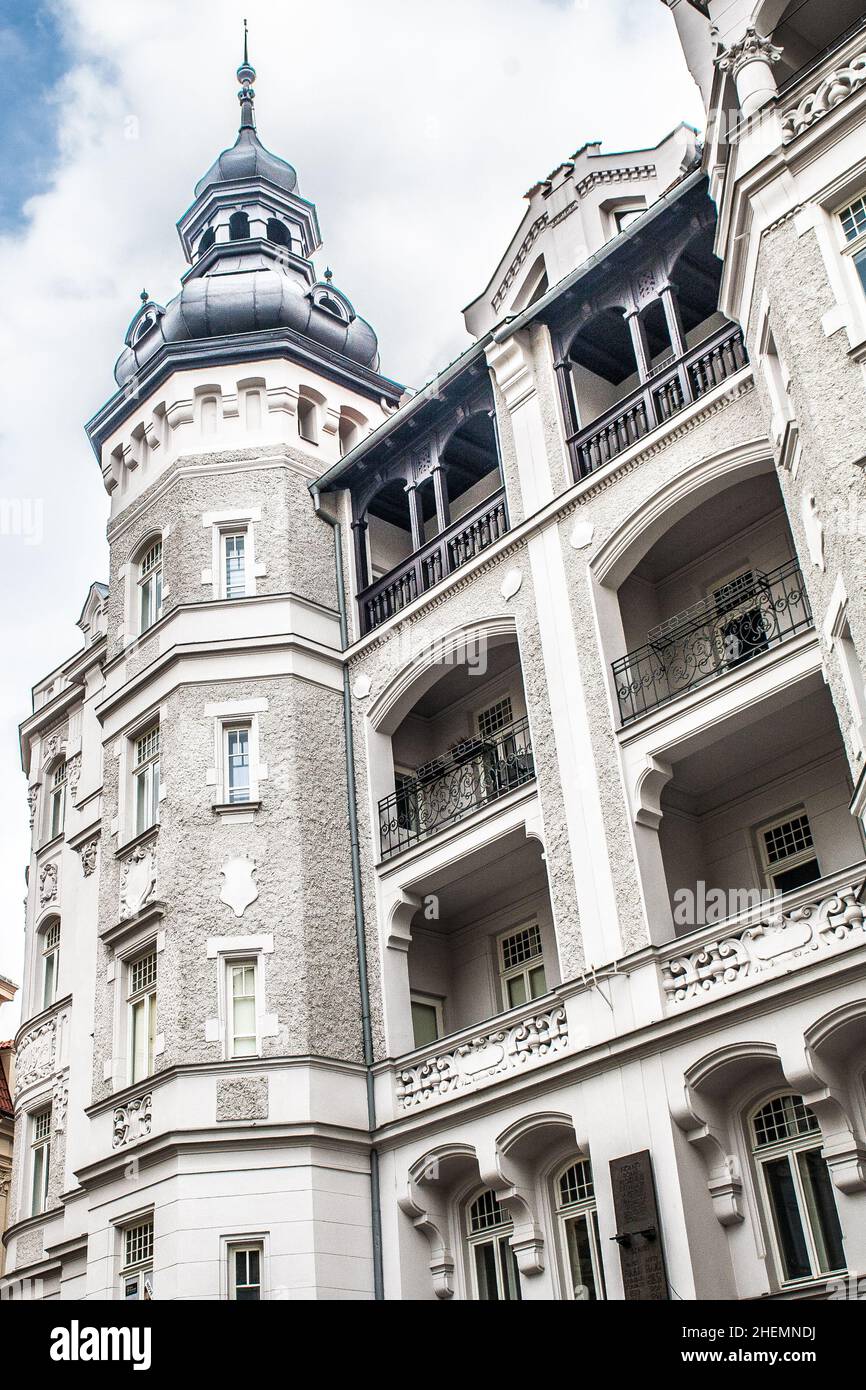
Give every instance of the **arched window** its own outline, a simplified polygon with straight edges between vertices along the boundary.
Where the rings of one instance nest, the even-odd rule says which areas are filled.
[[[50,920],[41,930],[42,989],[42,1008],[46,1009],[54,1003],[57,997],[57,986],[59,970],[60,938],[60,920],[55,918]]]
[[[343,407],[340,414],[339,425],[339,443],[341,456],[346,454],[359,443],[362,437],[363,428],[367,423],[365,417],[348,407]]]
[[[308,389],[301,387],[298,402],[298,429],[300,438],[312,443],[319,443],[319,436],[320,405],[324,403],[324,398]]]
[[[554,1185],[554,1201],[564,1274],[566,1298],[581,1301],[603,1300],[605,1296],[597,1215],[591,1165],[588,1160],[578,1160],[559,1173]]]
[[[210,228],[203,233],[198,246],[198,252],[199,256],[203,255],[215,242],[216,238],[215,229]]]
[[[513,1227],[511,1218],[491,1190],[485,1188],[467,1208],[467,1240],[471,1265],[472,1297],[479,1301],[517,1301],[521,1299],[520,1277],[515,1254],[510,1244]]]
[[[53,839],[62,833],[64,826],[67,776],[67,762],[63,760],[55,765],[51,777],[48,812],[48,824],[47,828],[48,840]]]
[[[249,218],[246,212],[240,210],[233,213],[229,220],[229,235],[231,240],[244,239],[249,238],[250,234],[250,229]]]
[[[768,1216],[782,1281],[788,1283],[845,1269],[841,1230],[829,1171],[822,1153],[822,1138],[818,1119],[799,1094],[783,1094],[770,1099],[751,1118],[750,1139],[759,1174],[761,1194]]]
[[[267,220],[266,229],[267,239],[275,244],[290,248],[291,246],[291,236],[288,229],[284,223],[276,218],[271,218]]]
[[[138,564],[138,600],[139,632],[143,633],[162,616],[162,540],[158,539],[150,542]]]

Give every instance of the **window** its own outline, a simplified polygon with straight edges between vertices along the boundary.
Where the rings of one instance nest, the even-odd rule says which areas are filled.
[[[32,1175],[31,1192],[31,1214],[36,1215],[47,1209],[51,1146],[50,1142],[52,1110],[50,1106],[33,1114],[31,1118],[31,1171]]]
[[[245,530],[221,533],[221,562],[223,597],[230,599],[245,596],[247,592],[246,573],[246,551],[247,534]]]
[[[866,195],[861,195],[838,213],[846,245],[846,251],[849,251],[860,280],[861,285],[866,291]]]
[[[241,1301],[260,1301],[262,1297],[262,1282],[263,1248],[261,1243],[229,1246],[228,1256],[229,1262],[229,1295],[232,1300]]]
[[[160,723],[156,723],[134,739],[134,763],[133,772],[134,794],[134,834],[139,835],[159,821],[160,756]]]
[[[617,233],[621,232],[628,226],[641,216],[646,209],[644,206],[614,209],[614,221]]]
[[[796,813],[762,828],[759,834],[759,841],[766,880],[773,890],[781,893],[788,892],[814,881],[820,877],[820,868],[814,849],[813,838],[809,821],[804,809],[799,809]]]
[[[122,1232],[123,1250],[123,1261],[120,1279],[120,1297],[125,1300],[149,1301],[153,1299],[153,1258],[154,1228],[152,1218],[125,1228]]]
[[[257,969],[255,959],[228,962],[229,1048],[229,1057],[256,1056],[259,1052],[257,1021]]]
[[[318,443],[318,407],[316,402],[308,396],[300,395],[298,402],[298,428],[300,437],[308,442]]]
[[[513,1226],[510,1218],[492,1191],[484,1190],[467,1209],[467,1236],[474,1298],[479,1301],[517,1301],[521,1299],[520,1277],[515,1255],[510,1243]]]
[[[605,1299],[597,1215],[591,1165],[588,1160],[580,1160],[572,1164],[560,1174],[555,1184],[555,1208],[566,1280],[566,1298],[581,1301],[592,1301]]]
[[[423,1047],[437,1040],[443,1033],[443,1014],[442,999],[417,993],[411,993],[411,1009],[415,1047]]]
[[[60,936],[60,921],[54,920],[42,931],[42,1009],[48,1008],[54,1003],[57,995],[57,987],[59,964]]]
[[[49,817],[48,836],[51,840],[63,832],[64,825],[67,773],[67,764],[65,760],[56,766],[52,774],[49,807]]]
[[[500,971],[505,1008],[511,1008],[519,1006],[546,993],[547,989],[540,928],[534,923],[515,932],[509,933],[499,939]]]
[[[238,727],[225,728],[225,740],[226,792],[228,804],[244,803],[250,801],[250,727],[246,725]]]
[[[767,1207],[783,1283],[816,1276],[845,1269],[842,1238],[829,1171],[821,1151],[822,1140],[818,1119],[799,1095],[781,1095],[770,1100],[753,1116],[751,1124],[752,1147],[759,1170],[763,1197]]]
[[[209,228],[202,236],[198,245],[198,255],[201,256],[215,243],[216,235],[214,228]]]
[[[139,634],[146,631],[162,616],[162,541],[158,540],[151,544],[138,565],[139,615]]]
[[[127,969],[128,994],[127,1001],[129,1024],[129,1081],[134,1083],[153,1074],[156,1024],[157,956],[155,948],[150,948],[147,952],[130,963]]]
[[[513,711],[510,695],[507,695],[491,706],[479,712],[477,719],[479,735],[483,738],[493,738],[495,734],[510,725],[513,721]]]
[[[229,219],[229,234],[230,240],[250,238],[250,227],[249,218],[246,212],[239,210],[231,215]]]

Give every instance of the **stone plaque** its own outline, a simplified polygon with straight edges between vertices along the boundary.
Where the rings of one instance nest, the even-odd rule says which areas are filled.
[[[650,1151],[642,1151],[609,1161],[625,1300],[644,1301],[667,1300],[669,1296],[664,1262]]]

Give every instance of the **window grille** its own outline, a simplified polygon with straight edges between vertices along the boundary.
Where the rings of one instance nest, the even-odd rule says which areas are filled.
[[[847,242],[854,241],[866,231],[866,195],[861,195],[839,213],[844,235]]]
[[[540,929],[536,923],[504,938],[501,944],[504,969],[509,970],[542,955],[542,947]]]
[[[43,1143],[50,1136],[51,1118],[51,1109],[49,1108],[36,1114],[33,1119],[33,1144]]]
[[[807,815],[802,814],[764,830],[763,834],[768,864],[777,864],[812,847],[813,839]]]
[[[60,941],[60,922],[54,922],[46,931],[44,935],[44,944],[43,949],[46,953],[57,948]]]
[[[470,1208],[470,1233],[478,1233],[505,1225],[510,1224],[510,1218],[501,1205],[493,1192],[486,1189],[472,1204]]]
[[[799,1095],[787,1095],[774,1098],[769,1102],[754,1116],[753,1123],[756,1148],[762,1148],[783,1141],[818,1132],[820,1127],[816,1116]]]
[[[559,1187],[560,1205],[564,1207],[591,1200],[594,1196],[594,1187],[591,1166],[589,1162],[585,1160],[576,1162],[563,1173],[559,1180]]]
[[[140,577],[143,578],[160,565],[162,558],[162,540],[155,542],[147,551],[140,563]]]
[[[510,696],[506,696],[478,714],[478,730],[481,737],[486,738],[492,738],[496,733],[510,725],[513,721],[512,705]]]
[[[125,1259],[124,1268],[128,1268],[153,1259],[153,1238],[154,1234],[153,1221],[151,1220],[125,1229]]]
[[[154,985],[157,977],[157,953],[153,951],[135,961],[131,966],[129,974],[131,996]]]
[[[151,758],[156,756],[159,752],[160,738],[160,727],[158,722],[136,739],[135,748],[135,766],[140,766]]]

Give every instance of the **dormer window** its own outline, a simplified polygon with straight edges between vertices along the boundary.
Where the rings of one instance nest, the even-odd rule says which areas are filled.
[[[147,314],[140,322],[137,326],[134,333],[133,341],[138,342],[153,328],[156,322],[156,314]]]

